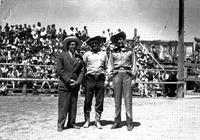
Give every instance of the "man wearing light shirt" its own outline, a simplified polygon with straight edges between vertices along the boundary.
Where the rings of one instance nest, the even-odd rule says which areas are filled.
[[[132,92],[131,87],[132,83],[135,79],[136,68],[136,64],[135,53],[131,49],[129,50],[125,47],[124,42],[126,38],[126,34],[123,32],[121,32],[111,36],[111,40],[115,47],[110,52],[108,64],[108,75],[113,78],[114,93],[115,109],[114,123],[112,127],[110,128],[113,129],[119,128],[122,126],[120,125],[121,119],[121,109],[122,95],[123,95],[125,103],[126,114],[127,128],[128,131],[131,131],[133,127],[132,124]]]
[[[91,47],[91,51],[86,52],[83,56],[83,61],[85,62],[86,68],[86,92],[84,105],[84,109],[85,123],[83,127],[85,128],[89,127],[90,123],[90,115],[92,103],[93,96],[95,96],[95,124],[98,129],[102,129],[100,122],[101,115],[103,111],[104,96],[104,92],[105,88],[104,84],[106,76],[106,71],[107,59],[107,55],[105,51],[100,51],[100,47],[102,40],[103,39],[99,36],[94,36],[96,37],[91,38],[85,42]]]

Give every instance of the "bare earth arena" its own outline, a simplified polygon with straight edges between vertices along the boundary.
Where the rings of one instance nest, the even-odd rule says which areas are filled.
[[[123,104],[122,107],[122,127],[114,130],[110,129],[113,123],[114,109],[114,99],[111,97],[105,97],[104,110],[101,122],[104,128],[100,130],[95,127],[94,122],[94,109],[92,110],[91,119],[92,123],[89,128],[73,129],[66,129],[61,132],[56,131],[57,117],[57,105],[58,99],[57,97],[43,96],[1,96],[0,101],[0,140],[62,140],[70,140],[116,140],[120,139],[127,140],[133,139],[136,140],[145,140],[149,139],[156,140],[200,140],[200,96],[190,94],[181,99],[157,97],[158,98],[149,98],[133,97],[133,123],[134,127],[133,131],[127,132],[125,120],[125,109]],[[77,119],[77,125],[82,126],[84,122],[83,107],[85,97],[79,96],[78,102]]]

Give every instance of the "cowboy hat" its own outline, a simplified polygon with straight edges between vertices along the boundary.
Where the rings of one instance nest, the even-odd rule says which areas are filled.
[[[112,43],[116,44],[119,39],[122,38],[124,41],[126,38],[126,36],[125,32],[121,31],[123,32],[120,32],[112,36],[111,37],[110,39]]]
[[[100,45],[102,41],[102,37],[100,36],[96,36],[91,38],[90,37],[87,41],[86,39],[86,44],[90,46],[92,45],[90,44],[94,41],[98,41],[98,42]]]
[[[83,42],[78,38],[74,36],[68,36],[70,37],[66,37],[63,42],[62,44],[63,44],[64,49],[68,50],[69,46],[69,43],[72,42],[72,41],[77,43],[77,48],[80,48],[82,46]]]

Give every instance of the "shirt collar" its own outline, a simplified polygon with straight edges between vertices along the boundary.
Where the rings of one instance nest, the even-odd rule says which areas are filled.
[[[73,56],[71,52],[69,50],[68,52],[71,57]]]
[[[99,52],[96,52],[96,53],[92,51],[90,52],[93,54],[98,54],[99,56]]]

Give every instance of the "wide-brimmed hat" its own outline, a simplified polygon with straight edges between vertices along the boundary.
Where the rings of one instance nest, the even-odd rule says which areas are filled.
[[[125,32],[121,31],[123,32],[120,32],[112,36],[111,37],[110,39],[113,44],[116,44],[119,39],[121,38],[125,40],[126,38],[126,36]]]
[[[102,37],[100,36],[94,36],[96,37],[89,38],[86,42],[87,45],[91,46],[91,42],[96,41],[98,41],[99,44],[103,43],[102,42]]]
[[[72,42],[72,41],[77,43],[77,48],[80,48],[82,46],[83,42],[78,38],[74,36],[68,36],[70,37],[66,37],[64,40],[62,44],[63,44],[63,48],[64,50],[68,50],[69,47],[69,43]]]

